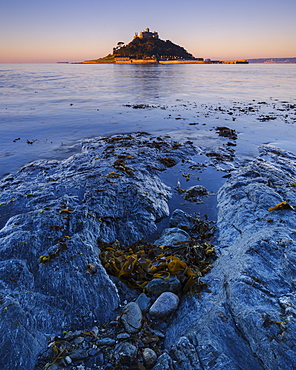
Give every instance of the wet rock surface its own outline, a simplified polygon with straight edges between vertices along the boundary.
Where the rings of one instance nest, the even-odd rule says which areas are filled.
[[[169,228],[177,227],[185,230],[188,229],[192,228],[194,225],[194,221],[193,217],[189,215],[183,211],[179,209],[175,209],[177,210],[174,210],[171,216],[169,226],[171,227]]]
[[[200,197],[203,196],[208,195],[208,191],[207,190],[204,186],[200,185],[190,187],[188,190],[187,189],[184,195],[184,199],[194,202],[196,202],[200,201]]]
[[[163,230],[161,237],[154,242],[157,245],[171,246],[178,245],[178,243],[186,241],[190,239],[190,235],[184,230],[179,228],[168,228]]]
[[[48,336],[79,328],[87,328],[104,323],[113,317],[120,302],[117,288],[102,266],[99,256],[98,239],[105,241],[116,240],[132,243],[156,231],[156,221],[169,215],[168,202],[171,190],[159,178],[159,173],[167,168],[159,158],[172,158],[176,163],[195,152],[191,145],[174,146],[173,142],[152,138],[145,134],[124,135],[107,138],[92,139],[84,143],[80,154],[76,154],[63,161],[40,160],[29,164],[14,174],[6,177],[0,182],[1,196],[0,202],[8,219],[2,219],[0,235],[1,320],[3,333],[1,344],[1,367],[33,369],[38,355],[47,346]],[[84,356],[85,352],[77,352],[76,361]],[[55,346],[54,355],[59,356],[60,347]]]
[[[281,149],[266,145],[260,148],[260,154],[257,159],[234,172],[219,192],[218,197],[219,214],[218,218],[219,238],[216,245],[218,257],[205,280],[210,284],[209,291],[201,293],[201,300],[196,296],[183,297],[172,323],[166,333],[165,345],[167,353],[160,356],[153,370],[164,369],[265,369],[294,368],[296,364],[295,337],[296,319],[294,312],[296,300],[295,291],[296,213],[291,208],[268,210],[282,202],[286,202],[293,206],[296,204],[295,180],[296,176],[296,156]]]
[[[83,147],[81,153],[62,161],[37,161],[23,168],[17,174],[8,176],[1,181],[1,203],[9,217],[4,221],[0,233],[1,243],[0,258],[2,339],[0,364],[3,368],[70,369],[90,370],[98,368],[105,370],[116,368],[131,369],[175,370],[184,369],[274,369],[295,367],[296,297],[295,293],[296,197],[296,156],[273,146],[262,146],[256,160],[229,173],[229,178],[219,192],[218,202],[219,216],[218,220],[219,236],[214,245],[218,256],[212,269],[207,265],[202,266],[204,286],[209,288],[184,296],[184,282],[180,292],[171,293],[167,287],[160,291],[133,291],[116,277],[107,275],[100,258],[101,244],[98,240],[112,244],[113,251],[123,243],[131,244],[156,231],[156,221],[169,214],[168,203],[171,189],[158,177],[159,173],[182,160],[188,159],[194,150],[189,144],[180,146],[160,138],[151,138],[144,133],[89,140]],[[211,228],[183,211],[177,209],[171,217],[165,244],[175,228],[188,233],[189,241],[181,240],[170,246],[173,252],[199,253],[202,244],[193,239],[202,233],[210,233]],[[138,306],[142,316],[141,325],[135,332],[128,332],[122,318],[131,305]],[[152,307],[162,295],[174,297],[175,308],[166,315],[154,316]],[[200,255],[202,260],[214,253],[210,243]],[[215,151],[208,155],[213,164],[222,160]],[[291,207],[274,207],[286,201]],[[142,261],[139,253],[137,262]]]

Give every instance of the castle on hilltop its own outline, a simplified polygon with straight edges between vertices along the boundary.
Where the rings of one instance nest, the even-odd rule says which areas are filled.
[[[149,28],[148,29],[147,27],[145,31],[141,31],[139,34],[136,32],[135,31],[134,39],[138,38],[142,39],[147,38],[156,38],[158,39],[159,37],[158,32],[150,32]]]

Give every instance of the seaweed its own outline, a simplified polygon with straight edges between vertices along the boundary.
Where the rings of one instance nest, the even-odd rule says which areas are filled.
[[[171,157],[158,157],[158,160],[164,164],[164,165],[168,167],[172,167],[176,165],[176,163],[177,163],[175,159]]]
[[[133,170],[127,166],[124,159],[119,159],[114,162],[113,167],[118,170],[122,171],[128,175],[130,176],[134,176],[134,170]]]
[[[109,274],[117,277],[131,288],[144,291],[147,283],[153,279],[158,278],[167,279],[172,276],[177,277],[182,285],[182,293],[193,292],[200,292],[206,285],[199,279],[212,268],[211,266],[216,257],[213,245],[209,242],[190,238],[188,241],[178,243],[171,247],[154,245],[150,243],[146,243],[138,242],[132,245],[125,247],[120,245],[118,241],[107,243],[99,240],[99,248],[101,249],[100,258],[104,267]],[[213,235],[206,226],[204,229],[204,238],[211,238]]]
[[[206,153],[206,156],[209,157],[214,157],[218,160],[223,160],[223,156],[217,153],[213,152],[210,152]]]
[[[219,136],[227,137],[231,139],[235,140],[237,139],[237,135],[235,130],[227,127],[222,126],[224,127],[216,127],[216,131],[217,131]]]
[[[109,178],[118,178],[122,175],[120,173],[112,172],[111,172],[106,176]]]
[[[39,258],[39,262],[43,264],[50,262],[53,258],[58,257],[62,251],[64,251],[68,249],[65,239],[70,239],[70,237],[65,235],[66,236],[64,236],[58,240],[58,244],[56,249],[52,252],[51,252],[46,255],[41,255]]]
[[[278,204],[274,206],[269,208],[268,211],[272,211],[285,210],[291,210],[295,211],[295,208],[292,206],[287,202],[282,202],[278,203]]]

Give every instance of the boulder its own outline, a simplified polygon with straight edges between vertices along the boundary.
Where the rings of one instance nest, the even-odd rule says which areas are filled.
[[[85,141],[81,146],[81,152],[63,160],[41,160],[30,163],[15,173],[7,176],[0,181],[1,200],[0,237],[0,284],[1,288],[0,315],[2,332],[0,368],[12,368],[33,369],[39,353],[47,347],[48,335],[59,335],[63,331],[94,327],[115,317],[119,301],[118,290],[102,266],[99,257],[98,239],[108,242],[118,239],[121,244],[131,244],[157,231],[156,221],[169,215],[168,201],[171,191],[159,178],[159,155],[166,156],[169,150],[173,159],[177,162],[193,153],[193,149],[184,147],[172,149],[174,143],[162,141],[154,148],[148,135],[140,134],[135,136],[127,135],[105,138],[96,138]]]
[[[208,191],[207,190],[204,186],[200,185],[195,185],[186,190],[186,191],[184,194],[184,199],[193,202],[198,202],[200,201],[199,197],[202,196],[208,195]]]
[[[170,218],[169,225],[170,228],[174,228],[175,227],[187,230],[187,229],[191,229],[194,225],[195,224],[195,220],[192,216],[180,209],[175,209],[172,214]]]
[[[168,228],[164,229],[162,233],[160,238],[155,241],[154,242],[155,245],[160,245],[169,246],[173,247],[178,245],[178,243],[189,240],[190,236],[186,231],[176,227],[172,228]]]

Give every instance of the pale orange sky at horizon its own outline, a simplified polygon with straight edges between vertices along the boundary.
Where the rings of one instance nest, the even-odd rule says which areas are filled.
[[[158,31],[161,39],[168,39],[184,48],[196,57],[215,59],[239,59],[296,57],[296,24],[295,20],[296,10],[296,0],[284,0],[280,2],[273,0],[251,0],[247,2],[230,0],[220,1],[216,0],[202,1],[185,0],[181,3],[167,0],[160,2],[152,0],[148,6],[133,0],[126,4],[117,0],[109,2],[87,0],[83,2],[66,0],[60,1],[54,0],[49,3],[41,3],[36,0],[23,1],[13,0],[1,5],[0,26],[0,63],[34,62],[81,61],[106,56],[119,41],[127,43],[131,41],[135,32],[139,32],[147,27],[154,31]]]

